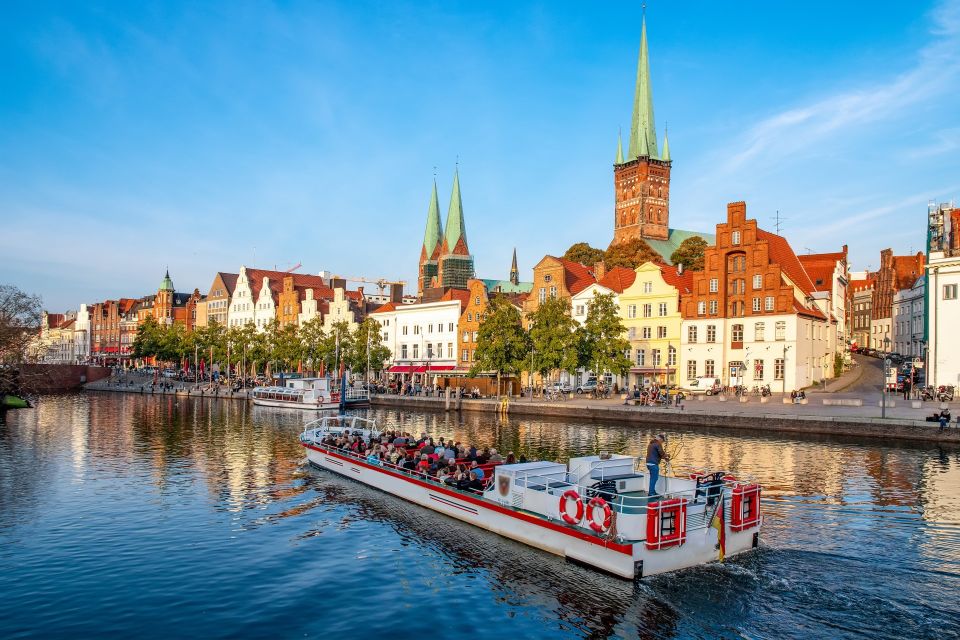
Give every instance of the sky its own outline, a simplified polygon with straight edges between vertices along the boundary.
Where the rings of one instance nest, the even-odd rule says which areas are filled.
[[[49,311],[64,311],[85,302],[155,293],[167,267],[178,290],[207,292],[216,271],[236,272],[241,265],[367,277],[407,280],[413,290],[434,174],[445,220],[454,169],[459,166],[467,235],[479,278],[506,278],[515,246],[523,279],[545,254],[561,254],[575,241],[606,247],[613,233],[613,164],[618,130],[629,131],[642,13],[640,2],[352,1],[346,2],[6,2],[0,30],[0,281],[42,295]],[[673,227],[711,232],[726,218],[726,202],[746,200],[748,215],[772,231],[779,210],[784,233],[797,253],[835,251],[847,243],[853,269],[877,268],[882,247],[902,254],[923,248],[927,202],[960,199],[960,0],[933,2],[650,2],[646,9],[656,127],[668,127],[672,160],[670,222]]]

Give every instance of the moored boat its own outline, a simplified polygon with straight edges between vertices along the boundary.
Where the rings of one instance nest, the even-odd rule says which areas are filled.
[[[299,438],[311,464],[351,478],[401,498],[515,540],[625,578],[649,576],[713,562],[758,547],[762,520],[759,484],[736,481],[722,471],[679,477],[660,475],[653,498],[646,493],[649,477],[630,455],[581,456],[570,459],[567,464],[546,461],[482,465],[485,479],[481,488],[472,489],[438,480],[428,474],[412,471],[337,445],[337,440],[361,438],[368,443],[381,437],[373,421],[350,416],[326,417],[308,424]]]
[[[339,394],[331,389],[330,379],[324,378],[292,378],[285,380],[283,386],[276,385],[256,388],[251,391],[250,395],[255,405],[273,407],[315,410],[333,410],[339,407],[340,399]]]

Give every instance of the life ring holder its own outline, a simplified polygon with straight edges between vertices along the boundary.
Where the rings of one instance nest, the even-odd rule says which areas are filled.
[[[609,504],[602,497],[594,496],[588,503],[588,516],[589,526],[597,533],[603,534],[609,531],[612,524],[612,510]],[[598,508],[602,509],[603,515],[602,521],[598,522],[595,517],[596,509]]]
[[[561,516],[564,521],[571,525],[575,525],[581,522],[584,516],[585,506],[578,492],[573,489],[569,489],[561,495],[559,505],[559,511]],[[573,500],[576,504],[576,516],[571,516],[567,508],[568,500]]]

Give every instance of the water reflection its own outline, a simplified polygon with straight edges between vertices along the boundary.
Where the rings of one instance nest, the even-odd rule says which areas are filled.
[[[765,486],[764,549],[731,562],[630,585],[441,516],[328,473],[307,468],[295,435],[310,416],[209,399],[97,395],[50,398],[36,410],[13,413],[0,428],[0,536],[6,544],[0,554],[15,569],[0,576],[0,591],[17,595],[0,604],[0,620],[22,620],[44,588],[70,589],[78,561],[95,562],[105,588],[138,593],[129,604],[130,632],[147,613],[135,606],[188,591],[202,594],[227,584],[235,593],[216,613],[185,607],[169,616],[186,625],[210,624],[217,634],[252,633],[269,618],[274,634],[353,632],[350,622],[321,610],[308,618],[280,613],[322,593],[335,606],[367,597],[378,603],[368,622],[414,630],[423,618],[407,599],[423,600],[436,617],[464,628],[465,621],[501,620],[516,635],[606,637],[788,636],[802,628],[814,635],[897,635],[896,629],[917,629],[917,635],[958,631],[955,593],[960,592],[960,455],[956,449],[861,443],[818,437],[799,438],[715,429],[669,431],[679,467],[712,467],[755,478]],[[382,409],[371,413],[384,427],[448,437],[546,460],[606,450],[639,455],[657,427],[502,418],[476,414],[415,414]],[[152,577],[136,578],[129,565],[100,552],[105,538],[130,557],[142,553],[144,531],[157,548],[177,548],[183,559],[163,565],[171,580],[164,588]],[[51,554],[49,546],[62,538],[59,523],[75,521],[68,551]],[[50,613],[48,630],[84,632],[78,628]],[[263,600],[260,610],[243,609],[251,598]],[[92,605],[87,618],[111,615]],[[305,593],[289,592],[289,584],[302,584]],[[390,577],[371,583],[370,574]]]

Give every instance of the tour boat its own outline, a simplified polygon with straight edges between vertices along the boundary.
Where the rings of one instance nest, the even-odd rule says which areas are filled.
[[[339,394],[331,389],[330,379],[324,377],[319,378],[295,378],[285,379],[283,386],[275,386],[259,387],[252,390],[250,395],[255,405],[287,408],[317,410],[333,410],[338,408],[340,403]]]
[[[646,468],[636,466],[634,457],[614,454],[574,457],[566,464],[544,461],[483,466],[488,481],[483,491],[472,491],[441,483],[436,479],[325,444],[324,437],[345,434],[378,436],[374,421],[348,416],[330,417],[308,423],[300,438],[311,464],[356,480],[406,500],[529,545],[624,578],[650,576],[709,563],[758,547],[762,520],[759,484],[739,481],[722,472],[692,474],[688,477],[660,476],[653,500],[646,493],[649,481]]]

